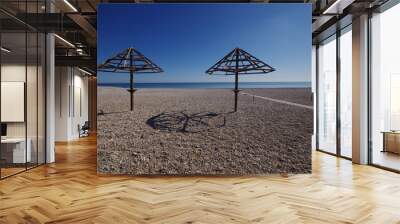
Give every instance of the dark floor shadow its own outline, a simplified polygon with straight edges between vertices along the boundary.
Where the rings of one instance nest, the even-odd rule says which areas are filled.
[[[147,125],[148,125],[154,129],[171,132],[190,133],[196,133],[201,132],[207,130],[211,128],[220,128],[226,126],[226,119],[225,115],[230,113],[201,112],[199,113],[190,113],[186,111],[180,111],[176,112],[164,112],[150,118],[146,121]]]
[[[106,112],[105,112],[102,110],[101,110],[96,114],[99,116],[113,114],[118,114],[125,113],[129,112],[129,110],[123,111]]]

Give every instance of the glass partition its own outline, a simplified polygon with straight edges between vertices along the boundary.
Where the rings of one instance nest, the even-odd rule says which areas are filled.
[[[10,15],[6,14],[0,12],[0,45],[1,49],[0,66],[0,87],[1,91],[0,106],[1,133],[0,156],[0,178],[4,178],[36,166],[45,162],[45,60],[46,56],[45,51],[45,35],[34,28]],[[6,7],[13,10],[23,16],[25,12],[36,13],[43,10],[43,1],[20,1],[16,3],[15,1],[0,2],[0,7]]]
[[[30,162],[31,154],[29,147],[30,144],[26,142],[27,137],[26,112],[26,78],[27,72],[26,61],[27,57],[26,46],[26,32],[18,33],[1,33],[1,40],[2,51],[1,62],[1,127],[2,131],[1,142],[1,156],[2,166],[1,174],[3,178],[25,170],[26,168],[26,162]]]
[[[336,153],[336,54],[336,36],[334,35],[319,45],[318,52],[318,90],[319,88],[318,98],[318,149],[324,151],[331,153]]]

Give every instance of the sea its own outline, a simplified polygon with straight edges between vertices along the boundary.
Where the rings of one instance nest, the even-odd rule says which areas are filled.
[[[166,83],[135,83],[134,86],[136,88],[169,88],[192,89],[231,89],[235,87],[233,82],[178,82],[175,83],[171,82]],[[239,89],[264,88],[311,88],[311,82],[239,82]],[[105,86],[125,88],[129,88],[130,83],[99,83],[98,86]]]

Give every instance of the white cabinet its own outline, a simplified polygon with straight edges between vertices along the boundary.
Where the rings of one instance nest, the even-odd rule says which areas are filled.
[[[12,151],[12,163],[20,163],[31,162],[32,160],[32,155],[31,151],[32,143],[31,139],[28,138],[25,143],[25,138],[9,138],[5,139],[1,140],[2,147],[6,147],[8,150]],[[26,142],[27,144],[26,150],[25,151],[25,146]]]

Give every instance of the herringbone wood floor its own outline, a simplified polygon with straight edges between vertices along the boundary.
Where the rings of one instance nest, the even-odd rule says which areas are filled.
[[[57,144],[57,163],[40,167],[19,175],[0,181],[0,223],[175,223],[326,223],[400,223],[400,175],[367,166],[352,165],[351,162],[318,152],[313,153],[313,174],[286,176],[277,175],[253,177],[139,177],[117,176],[100,176],[96,174],[96,146],[95,137],[65,144]]]

